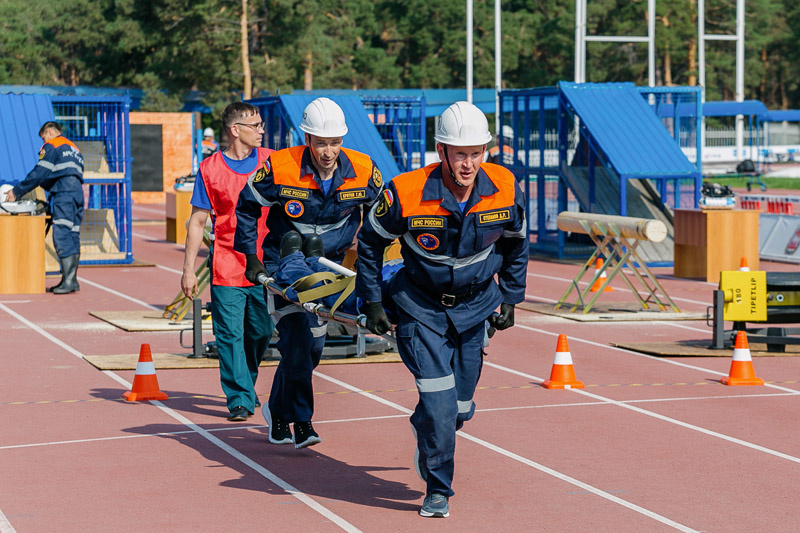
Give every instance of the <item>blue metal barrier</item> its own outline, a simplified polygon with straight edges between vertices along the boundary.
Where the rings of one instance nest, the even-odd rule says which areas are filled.
[[[132,223],[130,132],[129,116],[130,102],[129,97],[60,96],[51,96],[55,120],[61,125],[64,135],[78,146],[84,157],[84,182],[88,187],[88,199],[81,230],[81,264],[128,264],[133,262],[131,229]]]
[[[425,142],[425,103],[422,97],[402,97],[360,96],[362,104],[400,170],[404,172],[424,166]],[[286,110],[277,95],[247,100],[258,108],[265,123],[264,146],[277,149],[303,144],[301,133],[290,127],[292,122],[286,115]]]
[[[360,96],[362,103],[367,111],[369,118],[376,127],[397,164],[401,172],[407,172],[425,166],[425,148],[426,144],[425,127],[425,98],[418,97]]]

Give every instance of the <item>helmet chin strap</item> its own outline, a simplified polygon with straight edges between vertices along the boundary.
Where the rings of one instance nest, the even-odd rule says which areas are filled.
[[[450,176],[457,187],[466,188],[467,186],[459,181],[456,177],[452,169],[451,163],[450,163],[448,154],[447,145],[444,145],[444,152],[450,175]]]

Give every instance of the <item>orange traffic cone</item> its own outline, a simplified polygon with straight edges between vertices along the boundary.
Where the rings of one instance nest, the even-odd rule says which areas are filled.
[[[750,270],[747,259],[743,256],[740,261],[740,266],[738,270],[739,271],[745,272],[749,272]]]
[[[736,336],[732,361],[730,369],[729,376],[721,379],[721,383],[728,385],[765,385],[764,380],[755,376],[755,374],[746,334],[744,331],[739,331]]]
[[[167,393],[160,392],[149,344],[142,344],[131,391],[126,391],[122,397],[128,401],[168,400]]]
[[[584,388],[584,383],[577,380],[573,367],[573,363],[569,349],[566,335],[560,334],[558,339],[556,352],[550,378],[542,383],[542,386],[548,389],[559,389]]]
[[[603,284],[607,279],[607,275],[605,270],[603,270],[599,277],[596,280],[590,290],[592,292],[598,292]],[[603,259],[598,257],[596,261],[596,267],[595,276],[602,268],[604,263]],[[603,292],[612,292],[614,289],[610,286],[606,286]]]

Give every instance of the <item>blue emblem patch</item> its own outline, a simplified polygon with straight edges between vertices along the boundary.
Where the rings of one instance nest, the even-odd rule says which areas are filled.
[[[431,234],[426,233],[418,236],[416,240],[421,247],[427,250],[433,250],[437,248],[440,244],[438,238]]]
[[[303,214],[304,210],[304,206],[300,201],[296,200],[291,200],[285,204],[285,211],[290,217],[295,218],[299,217]]]

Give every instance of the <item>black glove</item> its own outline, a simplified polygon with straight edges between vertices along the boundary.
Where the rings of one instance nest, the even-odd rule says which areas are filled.
[[[488,320],[489,321],[490,329],[503,330],[508,328],[514,325],[514,304],[501,303],[500,314],[495,313],[490,316]],[[495,333],[491,332],[490,337]]]
[[[377,335],[382,335],[391,330],[392,325],[387,316],[382,306],[382,302],[367,302],[362,306],[362,310],[367,319],[366,326],[368,330]]]
[[[258,258],[257,254],[245,254],[246,260],[246,265],[245,276],[247,280],[254,284],[258,285],[262,284],[257,279],[259,275],[263,274],[268,277],[268,274],[262,262]]]

